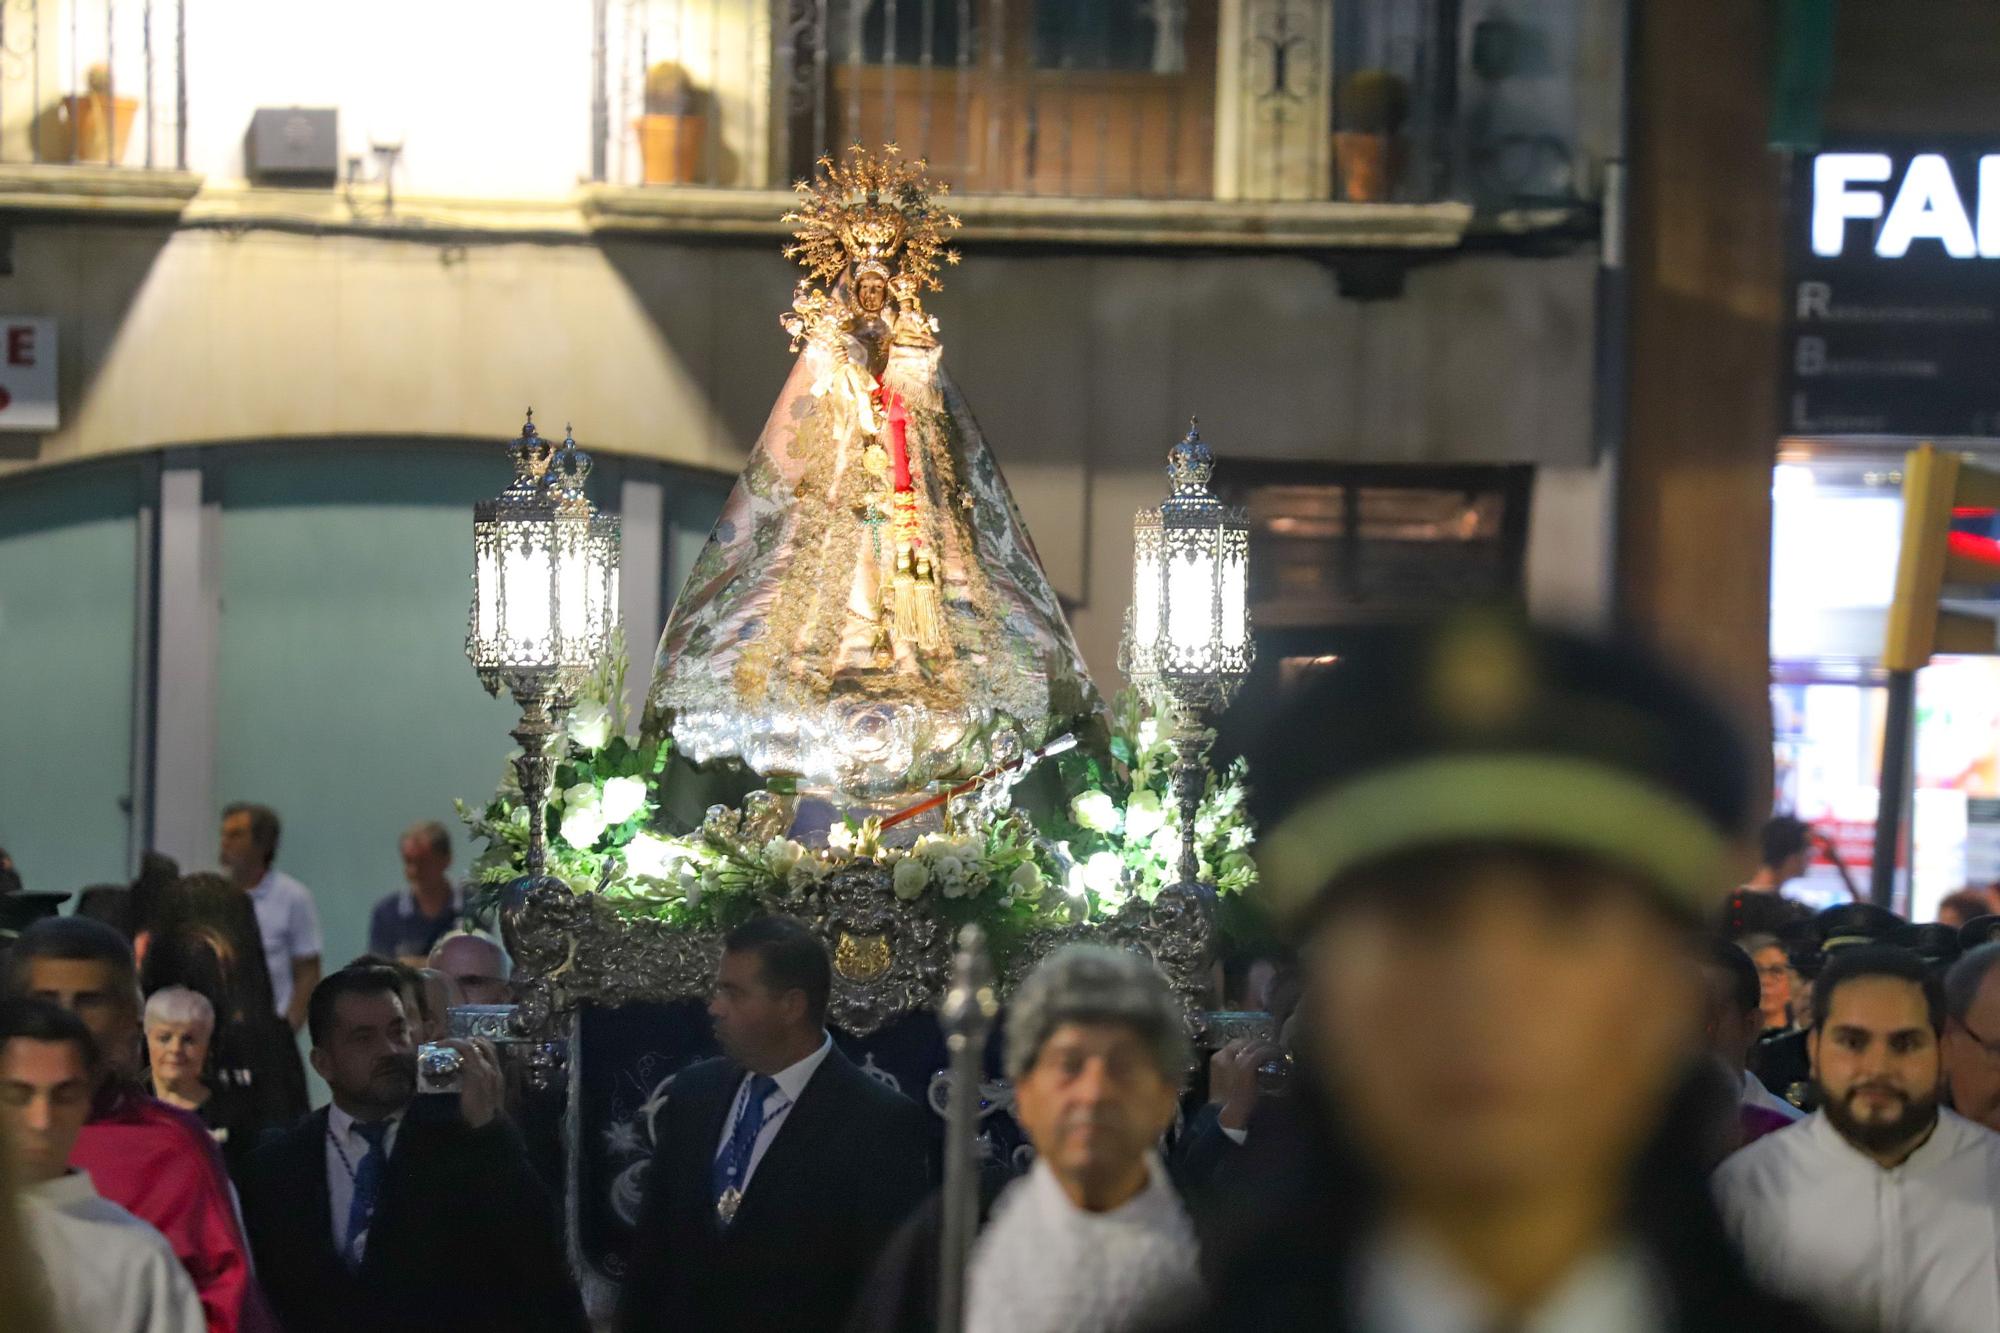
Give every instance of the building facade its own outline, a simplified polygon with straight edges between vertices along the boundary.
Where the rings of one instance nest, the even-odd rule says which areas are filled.
[[[1572,619],[1612,612],[1622,337],[1614,336],[1625,67],[1621,6],[1574,0],[497,0],[325,7],[257,0],[0,0],[22,69],[0,70],[0,321],[46,321],[55,353],[53,425],[0,404],[0,673],[21,705],[0,712],[0,837],[36,887],[122,880],[146,846],[207,867],[223,802],[261,799],[287,819],[280,863],[319,892],[334,961],[359,951],[368,903],[398,884],[395,833],[493,788],[509,711],[481,694],[459,650],[471,567],[469,504],[505,484],[504,443],[531,405],[546,434],[569,424],[598,461],[593,494],[622,516],[630,692],[642,691],[664,614],[788,368],[782,313],[796,272],[779,253],[789,183],[845,142],[893,140],[955,184],[965,261],[934,300],[948,363],[994,447],[1095,673],[1109,687],[1130,584],[1132,513],[1162,495],[1164,450],[1198,416],[1225,485],[1256,515],[1264,576],[1255,596],[1269,669],[1338,653],[1353,634],[1442,597],[1499,594]]]

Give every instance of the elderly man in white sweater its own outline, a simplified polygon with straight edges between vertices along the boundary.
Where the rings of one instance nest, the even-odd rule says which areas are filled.
[[[74,1014],[39,999],[0,1000],[0,1119],[22,1189],[19,1195],[24,1229],[60,1327],[94,1333],[202,1333],[207,1324],[195,1288],[166,1239],[149,1225],[97,1194],[87,1173],[69,1168],[68,1158],[89,1111],[97,1055],[89,1032]]]
[[[1001,1195],[972,1252],[967,1290],[968,1333],[1113,1333],[1140,1328],[1199,1297],[1196,1242],[1192,1226],[1155,1149],[1174,1114],[1190,1054],[1179,1008],[1157,968],[1132,953],[1078,944],[1049,957],[1023,984],[1009,1008],[1006,1069],[1015,1082],[1015,1110],[1038,1155],[1031,1172]]]

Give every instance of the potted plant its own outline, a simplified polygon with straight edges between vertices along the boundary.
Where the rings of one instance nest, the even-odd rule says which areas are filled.
[[[644,114],[636,123],[642,150],[644,184],[684,184],[697,180],[708,123],[703,96],[679,62],[661,60],[647,71]]]
[[[1406,147],[1399,134],[1409,114],[1409,91],[1407,81],[1387,69],[1373,68],[1355,71],[1338,90],[1340,128],[1335,134],[1335,154],[1344,196],[1350,202],[1387,202],[1401,169]]]
[[[112,80],[107,64],[91,65],[86,74],[86,94],[71,94],[62,100],[63,117],[67,122],[69,142],[64,156],[81,163],[120,163],[125,155],[138,105],[138,99],[113,95]]]

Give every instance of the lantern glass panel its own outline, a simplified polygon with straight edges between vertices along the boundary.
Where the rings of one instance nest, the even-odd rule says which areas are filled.
[[[1161,572],[1158,551],[1142,545],[1138,553],[1134,576],[1133,637],[1135,648],[1150,655],[1156,648],[1160,627]]]
[[[590,590],[591,570],[587,544],[581,539],[580,524],[564,523],[558,532],[557,573],[557,604],[560,616],[561,658],[566,662],[575,661],[587,650],[592,628],[593,597]]]
[[[1221,636],[1223,645],[1229,649],[1240,649],[1247,639],[1246,606],[1247,563],[1245,552],[1240,549],[1232,549],[1225,554],[1221,571]]]
[[[476,634],[477,648],[481,658],[491,657],[498,626],[498,600],[500,580],[500,562],[498,554],[487,541],[480,541],[478,549],[475,576]]]
[[[1207,662],[1214,631],[1214,558],[1206,543],[1183,548],[1170,563],[1167,591],[1168,632],[1174,652],[1176,667],[1199,667]]]
[[[552,585],[551,552],[539,524],[511,523],[502,526],[504,553],[499,596],[500,652],[504,660],[500,665],[542,665],[550,659],[552,628],[550,621]]]

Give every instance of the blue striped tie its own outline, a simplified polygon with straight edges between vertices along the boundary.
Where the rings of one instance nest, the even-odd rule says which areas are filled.
[[[367,1142],[368,1148],[355,1166],[353,1174],[353,1192],[346,1224],[343,1258],[350,1269],[358,1269],[362,1259],[361,1249],[379,1199],[386,1158],[385,1140],[391,1126],[390,1120],[373,1122],[353,1122],[352,1129]]]
[[[778,1087],[771,1077],[759,1074],[749,1078],[748,1092],[739,1110],[729,1138],[714,1160],[712,1178],[712,1203],[719,1204],[726,1192],[733,1188],[741,1192],[747,1177],[756,1142],[765,1121],[764,1108],[767,1098]]]

